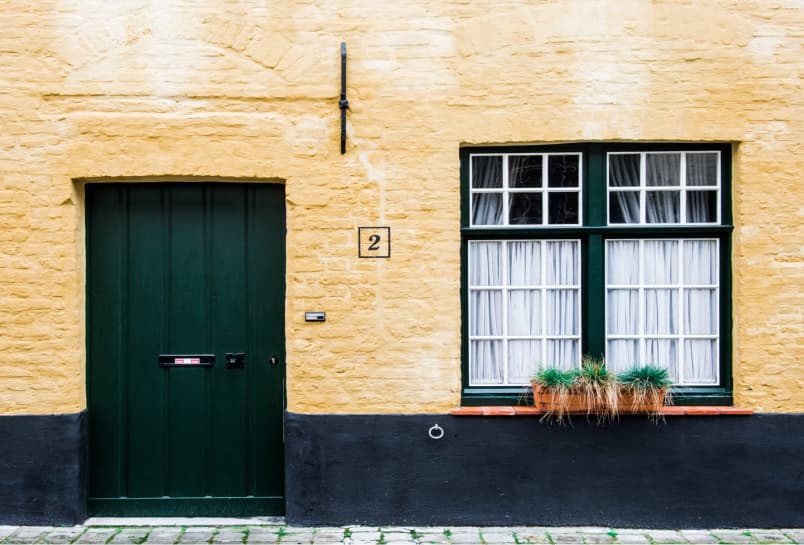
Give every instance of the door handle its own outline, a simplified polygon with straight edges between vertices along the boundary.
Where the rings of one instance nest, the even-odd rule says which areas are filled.
[[[245,353],[225,353],[225,360],[227,369],[243,369],[245,366]]]

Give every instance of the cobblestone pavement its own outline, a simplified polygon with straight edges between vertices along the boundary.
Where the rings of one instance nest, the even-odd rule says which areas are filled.
[[[367,527],[363,526],[341,527],[295,527],[280,525],[251,525],[247,526],[160,526],[152,527],[86,526],[62,527],[0,526],[0,544],[126,544],[131,545],[150,544],[169,545],[209,544],[358,545],[448,545],[607,544],[804,544],[804,529],[732,529],[686,530],[617,529],[590,527]]]

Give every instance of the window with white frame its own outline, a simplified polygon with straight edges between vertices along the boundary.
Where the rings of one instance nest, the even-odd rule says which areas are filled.
[[[648,363],[668,369],[670,377],[676,385],[714,385],[718,383],[718,263],[718,239],[613,239],[606,242],[606,352],[609,369],[623,371],[637,363]]]
[[[540,367],[579,367],[582,354],[606,357],[609,368],[617,372],[636,365],[652,364],[667,368],[679,394],[699,403],[702,396],[720,403],[731,400],[730,339],[722,334],[730,328],[728,255],[731,229],[728,195],[730,149],[725,145],[576,145],[510,148],[470,148],[462,150],[464,273],[464,400],[506,399],[517,395]]]
[[[576,240],[485,240],[469,242],[470,370],[473,384],[519,385],[529,381],[536,366],[545,361],[564,368],[576,367],[580,360],[580,242]]]

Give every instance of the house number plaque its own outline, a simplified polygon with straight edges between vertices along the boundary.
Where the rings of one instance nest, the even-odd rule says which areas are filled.
[[[358,227],[358,254],[360,258],[390,258],[391,252],[391,247],[390,238],[391,234],[390,227]]]

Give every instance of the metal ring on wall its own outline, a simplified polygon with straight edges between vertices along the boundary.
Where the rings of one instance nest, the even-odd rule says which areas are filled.
[[[441,428],[437,423],[428,429],[428,434],[431,439],[438,440],[444,437],[445,432],[443,428]]]

